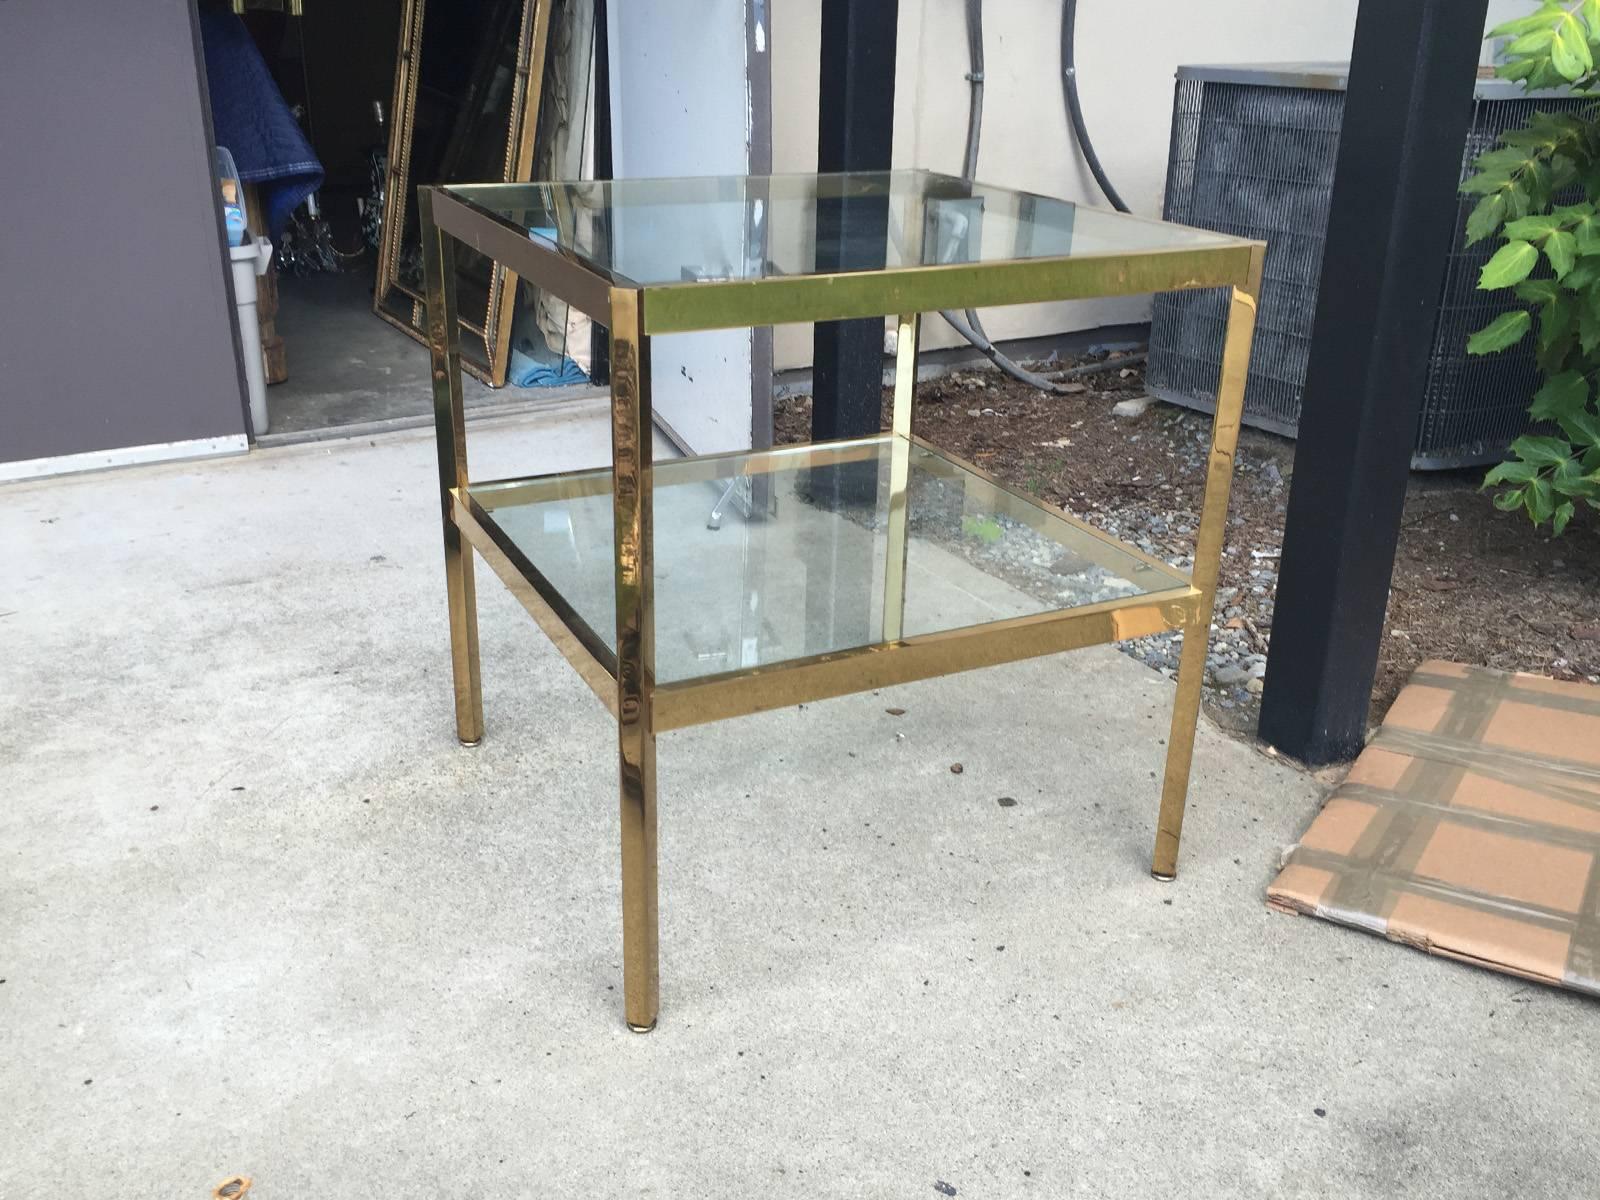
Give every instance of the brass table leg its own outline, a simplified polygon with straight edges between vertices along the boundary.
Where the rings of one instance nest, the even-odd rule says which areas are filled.
[[[898,322],[891,432],[890,484],[887,518],[887,551],[885,565],[882,639],[888,643],[903,638],[907,539],[907,495],[919,323],[919,314],[900,315]]]
[[[625,1019],[631,1030],[644,1033],[655,1027],[659,1005],[659,940],[655,739],[652,715],[654,656],[652,470],[652,432],[648,338],[643,333],[641,292],[612,288],[610,335],[614,501],[616,627]]]
[[[483,733],[480,667],[472,552],[454,522],[451,489],[467,487],[468,479],[452,237],[435,228],[432,188],[420,188],[419,219],[424,262],[427,331],[430,351],[442,516],[456,724],[459,740],[465,745],[477,745]]]
[[[1185,626],[1151,873],[1159,880],[1175,879],[1180,840],[1200,706],[1222,549],[1225,538],[1227,509],[1256,313],[1256,298],[1251,292],[1235,287],[1232,291],[1201,517],[1197,535],[1193,583],[1201,594],[1191,621]]]

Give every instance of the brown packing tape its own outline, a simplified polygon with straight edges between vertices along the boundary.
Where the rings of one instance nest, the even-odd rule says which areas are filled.
[[[1600,834],[1485,810],[1429,801],[1394,790],[1359,784],[1346,784],[1339,788],[1337,794],[1340,798],[1358,800],[1380,806],[1392,806],[1429,810],[1445,821],[1509,835],[1524,840],[1600,853]],[[1600,808],[1600,798],[1584,797],[1583,802]]]
[[[1453,765],[1483,773],[1496,772],[1507,781],[1521,786],[1543,790],[1558,781],[1585,781],[1600,784],[1600,767],[1577,761],[1460,741],[1454,738],[1383,725],[1368,744],[1421,759]],[[1600,800],[1600,791],[1586,791],[1591,803]]]
[[[1341,910],[1366,912],[1388,921],[1398,894],[1392,887],[1376,891],[1380,878],[1391,879],[1410,875],[1437,830],[1442,815],[1437,812],[1395,807],[1379,809],[1349,858],[1355,868],[1343,873],[1330,899]],[[1486,682],[1487,686],[1453,692],[1434,731],[1445,738],[1477,738],[1492,716],[1506,677],[1500,675]],[[1433,809],[1445,808],[1461,777],[1460,769],[1448,762],[1417,756],[1406,768],[1396,789],[1417,797]]]
[[[1595,806],[1596,792],[1584,785],[1548,782],[1543,788],[1530,786],[1525,774],[1480,767],[1464,770],[1459,784],[1449,799],[1450,808],[1498,814],[1509,819],[1600,835],[1600,807]],[[1339,795],[1355,796],[1370,788],[1366,803],[1375,803],[1398,787],[1404,772],[1414,757],[1373,744],[1364,751],[1338,790]]]
[[[1565,985],[1600,996],[1600,855],[1591,871],[1569,946],[1564,976]]]
[[[1518,702],[1556,710],[1600,717],[1600,697],[1588,694],[1593,690],[1590,685],[1565,683],[1527,674],[1507,674],[1486,668],[1458,667],[1456,672],[1447,673],[1441,668],[1454,665],[1430,661],[1423,664],[1411,676],[1408,684],[1454,691],[1468,690],[1482,686],[1485,679],[1499,678],[1504,680],[1504,697]]]
[[[1420,945],[1423,949],[1600,995],[1600,834],[1501,812],[1452,804],[1469,773],[1590,811],[1600,810],[1600,767],[1481,744],[1503,701],[1600,719],[1600,703],[1573,685],[1553,689],[1531,686],[1545,681],[1449,664],[1427,663],[1413,676],[1413,685],[1449,693],[1431,729],[1409,729],[1386,723],[1370,745],[1406,761],[1390,788],[1350,783],[1335,791],[1324,814],[1339,800],[1373,809],[1369,822],[1346,852],[1301,844],[1289,858],[1297,885],[1268,898],[1278,906],[1303,911],[1309,905],[1304,883],[1326,875],[1332,880],[1310,906],[1317,915]],[[1584,864],[1572,878],[1582,883],[1582,898],[1573,911],[1503,895],[1437,877],[1418,867],[1445,825],[1453,835],[1489,839],[1512,837],[1540,846],[1559,848],[1568,863]],[[1474,952],[1467,937],[1435,941],[1414,918],[1423,909],[1434,915],[1456,912],[1457,935],[1466,912],[1481,913],[1504,939],[1512,921],[1529,928],[1527,940],[1539,944],[1522,962],[1502,962]],[[1421,699],[1406,710],[1407,718],[1427,722],[1438,699]],[[1402,928],[1393,915],[1402,905],[1411,918]],[[1565,969],[1552,973],[1562,956],[1564,942]]]
[[[1476,889],[1417,874],[1392,872],[1364,863],[1361,872],[1382,884],[1380,894],[1389,902],[1405,892],[1448,901],[1473,910],[1512,918],[1570,935],[1576,930],[1580,922],[1573,914],[1534,904],[1519,902]],[[1340,873],[1346,871],[1352,862],[1349,858],[1333,852],[1302,847],[1295,852],[1294,863]],[[1340,905],[1336,897],[1318,906],[1332,912],[1372,912],[1370,908],[1347,909]]]

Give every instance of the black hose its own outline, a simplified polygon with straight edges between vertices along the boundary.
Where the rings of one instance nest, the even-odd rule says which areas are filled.
[[[1058,371],[1047,372],[1043,377],[1052,380],[1075,379],[1094,374],[1106,372],[1146,361],[1148,357],[1148,350],[1126,354]]]
[[[982,23],[982,0],[967,0],[966,9],[969,50],[969,72],[967,76],[970,86],[969,119],[963,164],[963,179],[969,182],[976,177],[980,135],[982,125],[985,76]]]
[[[982,12],[982,0],[966,0],[967,29],[969,49],[969,79],[971,93],[968,128],[963,161],[963,179],[970,184],[975,177],[980,143],[983,107],[984,67]],[[963,319],[953,311],[941,310],[940,316],[961,336],[1010,377],[1040,390],[1061,393],[1067,390],[1047,376],[1030,371],[1000,351],[988,337],[976,310],[966,309]],[[1093,364],[1081,374],[1089,374],[1104,368],[1102,364]]]
[[[974,327],[976,314],[973,310],[966,310],[965,319],[952,310],[941,310],[940,315],[954,330],[995,364],[1001,371],[1019,381],[1044,391],[1059,392],[1066,391],[1047,377],[1028,370],[1004,354],[990,341],[980,325]]]
[[[1061,56],[1065,99],[1076,142],[1097,184],[1113,207],[1122,212],[1131,211],[1111,183],[1094,149],[1083,116],[1077,82],[1075,62],[1075,32],[1077,0],[1064,0],[1061,40]]]
[[[963,180],[971,184],[976,175],[983,114],[984,69],[982,0],[966,0],[970,96],[969,121],[963,163]],[[952,328],[1006,374],[1028,385],[1045,390],[1055,390],[1050,381],[1029,371],[1001,352],[988,338],[977,311],[970,308],[964,312],[965,321],[959,319],[953,311],[942,311],[941,315]]]

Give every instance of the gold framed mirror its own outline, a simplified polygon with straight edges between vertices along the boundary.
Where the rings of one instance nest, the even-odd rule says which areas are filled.
[[[381,236],[374,292],[374,313],[420,341],[425,340],[421,250],[415,190],[418,185],[455,182],[513,182],[530,180],[553,0],[433,0],[405,0],[397,55]],[[455,253],[463,367],[490,386],[501,387],[507,379],[516,273],[463,245]]]

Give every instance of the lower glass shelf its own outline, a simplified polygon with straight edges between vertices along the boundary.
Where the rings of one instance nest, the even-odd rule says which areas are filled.
[[[1047,614],[1192,594],[1186,575],[998,483],[922,443],[885,434],[856,440],[655,463],[653,470],[655,680],[668,686],[906,639]],[[601,470],[471,485],[467,491],[492,539],[599,660],[614,661],[615,618],[612,472]]]

